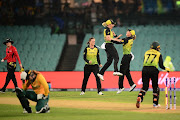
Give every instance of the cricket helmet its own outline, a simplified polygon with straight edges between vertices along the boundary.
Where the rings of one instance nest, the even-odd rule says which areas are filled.
[[[152,43],[150,48],[153,49],[158,50],[156,51],[160,51],[160,46],[159,42],[156,41]]]

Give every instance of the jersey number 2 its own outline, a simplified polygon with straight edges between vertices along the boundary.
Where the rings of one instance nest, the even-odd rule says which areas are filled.
[[[149,59],[151,55],[153,55],[154,56],[151,62],[152,63],[156,57],[158,55],[154,54],[147,54],[148,56],[147,61],[146,59],[146,64]]]

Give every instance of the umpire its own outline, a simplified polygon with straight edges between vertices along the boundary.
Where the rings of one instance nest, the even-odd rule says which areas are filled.
[[[160,107],[159,103],[158,105],[159,98],[160,88],[159,90],[158,83],[158,76],[159,72],[158,67],[158,63],[160,68],[166,70],[168,73],[170,70],[170,69],[166,67],[166,68],[164,67],[163,62],[162,56],[160,52],[160,44],[157,42],[153,42],[150,48],[150,50],[146,51],[144,55],[144,59],[142,73],[142,78],[143,86],[140,91],[138,95],[137,100],[136,107],[138,108],[140,107],[140,103],[143,102],[143,99],[145,95],[148,90],[149,86],[149,81],[151,77],[153,92],[153,107],[156,108]]]
[[[1,62],[4,62],[4,60],[7,60],[7,67],[8,73],[6,77],[6,81],[3,87],[0,91],[0,92],[5,93],[6,88],[10,81],[12,78],[12,80],[16,89],[17,86],[18,88],[17,83],[14,72],[15,72],[16,66],[16,58],[18,61],[21,69],[23,69],[20,58],[17,51],[16,47],[15,47],[11,44],[15,43],[10,39],[8,37],[4,43],[3,41],[4,46],[5,44],[7,48],[6,49],[6,54],[5,58],[2,59]]]
[[[97,87],[99,96],[100,95],[104,95],[103,94],[101,91],[101,83],[99,77],[98,78],[97,74],[99,71],[99,67],[103,67],[102,66],[100,60],[99,54],[99,50],[98,49],[95,45],[95,38],[90,38],[87,44],[89,45],[85,48],[84,53],[85,66],[84,67],[84,77],[82,85],[82,87],[80,95],[84,95],[85,93],[85,91],[89,77],[92,71],[95,76],[96,78]],[[99,63],[99,66],[98,65]]]

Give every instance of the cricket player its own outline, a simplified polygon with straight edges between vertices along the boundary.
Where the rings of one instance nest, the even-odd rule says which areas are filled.
[[[41,73],[34,70],[26,70],[28,71],[23,71],[21,74],[21,79],[23,83],[23,90],[19,89],[21,88],[16,88],[17,97],[18,97],[24,110],[23,113],[32,113],[32,111],[29,105],[29,103],[27,99],[29,99],[33,101],[37,102],[36,107],[36,113],[45,113],[50,112],[50,107],[48,106],[49,96],[49,87],[44,77]],[[31,84],[33,91],[26,91]]]
[[[96,78],[97,87],[98,93],[98,95],[103,95],[102,91],[101,90],[101,83],[99,77],[98,78],[97,74],[99,71],[99,67],[102,67],[102,65],[100,61],[99,53],[99,49],[95,46],[95,38],[90,38],[87,44],[89,45],[84,49],[84,56],[83,54],[85,63],[84,70],[84,77],[82,85],[82,87],[80,95],[84,95],[85,93],[86,88],[89,77],[92,72],[93,72]]]
[[[114,61],[114,70],[113,75],[116,76],[122,76],[123,74],[118,71],[118,67],[117,66],[119,59],[118,53],[115,47],[114,46],[113,41],[121,42],[119,41],[122,41],[117,38],[120,38],[122,35],[117,36],[112,30],[112,29],[115,25],[115,22],[111,19],[107,20],[107,21],[102,23],[103,26],[105,27],[104,32],[105,45],[105,49],[107,56],[107,61],[98,74],[97,74],[99,78],[103,81],[104,81],[104,73],[112,63],[113,59]]]
[[[131,49],[134,41],[136,38],[135,31],[131,29],[128,29],[126,33],[126,38],[123,38],[121,42],[118,43],[117,41],[116,44],[123,44],[123,55],[120,66],[120,73],[124,74],[123,75],[123,76],[119,76],[119,91],[118,89],[117,94],[121,93],[125,89],[123,85],[124,77],[124,75],[127,77],[130,87],[131,86],[129,90],[129,92],[133,91],[136,86],[137,85],[133,82],[130,72],[130,64],[132,57]]]
[[[158,83],[158,76],[159,72],[158,67],[158,63],[160,68],[166,70],[168,72],[171,70],[167,67],[164,67],[163,62],[162,56],[160,52],[160,44],[157,42],[153,42],[150,48],[150,50],[146,51],[144,55],[144,59],[142,73],[142,78],[143,86],[140,91],[138,95],[137,100],[136,107],[138,108],[140,107],[140,103],[143,102],[143,99],[145,95],[148,90],[149,86],[149,82],[150,78],[152,82],[153,94],[153,107],[156,108],[160,107],[159,103],[158,105],[159,100],[160,88],[159,90]]]

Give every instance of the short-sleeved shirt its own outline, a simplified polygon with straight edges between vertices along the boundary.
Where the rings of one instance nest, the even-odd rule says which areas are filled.
[[[85,64],[91,65],[100,64],[99,51],[99,50],[95,45],[93,49],[88,46],[87,46],[84,51],[84,56]],[[90,61],[93,63],[89,64],[89,62]]]
[[[4,59],[5,61],[6,59],[8,63],[12,62],[16,62],[16,58],[18,61],[20,65],[21,63],[21,61],[18,53],[16,47],[15,47],[11,45],[11,47],[10,48],[6,48],[6,55]]]

